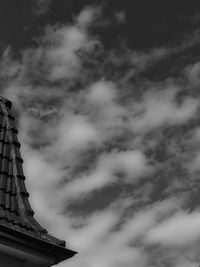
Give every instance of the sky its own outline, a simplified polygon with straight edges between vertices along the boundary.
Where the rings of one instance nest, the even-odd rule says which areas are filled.
[[[27,188],[30,193],[30,201],[35,213],[35,218],[52,234],[61,239],[66,240],[67,248],[75,250],[79,253],[71,259],[56,266],[63,267],[198,267],[200,263],[200,126],[199,114],[200,110],[200,5],[199,1],[129,0],[104,0],[100,1],[78,0],[7,0],[0,2],[0,94],[12,101],[21,144]]]

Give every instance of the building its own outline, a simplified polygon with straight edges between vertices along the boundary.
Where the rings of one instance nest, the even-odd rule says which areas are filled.
[[[17,137],[18,132],[15,126],[14,119],[11,113],[11,102],[0,96],[0,266],[5,267],[34,267],[39,266],[44,267],[51,266],[71,257],[77,253],[65,248],[65,241],[62,241],[48,234],[48,233],[34,218],[34,213],[29,203],[28,199],[29,195],[26,189],[25,183],[25,179],[22,165],[23,161],[20,154],[20,144]]]

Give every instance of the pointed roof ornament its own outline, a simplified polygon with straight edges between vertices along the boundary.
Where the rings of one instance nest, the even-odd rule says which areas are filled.
[[[4,231],[12,232],[12,235],[16,235],[24,240],[28,238],[37,243],[42,244],[44,254],[47,247],[49,251],[55,252],[55,263],[71,257],[76,253],[63,247],[65,247],[65,241],[62,241],[48,234],[48,233],[34,218],[34,213],[28,200],[29,194],[26,189],[25,182],[25,178],[22,165],[24,163],[20,153],[20,144],[17,137],[18,132],[15,126],[14,119],[11,112],[12,103],[8,100],[0,96],[0,241],[1,239],[1,227]],[[51,265],[42,265],[46,267]]]

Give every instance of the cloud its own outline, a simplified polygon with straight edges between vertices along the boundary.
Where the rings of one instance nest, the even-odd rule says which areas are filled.
[[[197,171],[199,170],[200,166],[199,167],[200,161],[200,155],[198,151],[194,158],[191,158],[193,159],[189,162],[188,167],[192,172]]]
[[[143,51],[133,50],[128,47],[124,44],[120,48],[120,50],[112,49],[110,53],[109,54],[109,59],[113,66],[114,71],[115,69],[114,67],[120,68],[116,70],[120,75],[121,71],[123,74],[121,78],[122,81],[127,82],[132,78],[137,76],[138,75],[147,71],[151,70],[152,67],[154,67],[165,60],[169,59],[180,50],[180,48],[162,47],[157,47],[153,48],[148,51]],[[121,70],[125,69],[126,71],[124,72]]]
[[[193,86],[198,86],[200,83],[200,62],[197,62],[192,65],[186,67],[185,72],[186,72],[186,76],[188,79],[190,85]]]
[[[176,104],[176,97],[179,89],[175,87],[171,87],[160,91],[150,90],[144,94],[142,102],[135,105],[135,110],[136,116],[132,120],[131,124],[134,131],[143,131],[148,130],[152,128],[157,127],[168,124],[168,125],[181,124],[187,122],[190,118],[194,117],[197,111],[198,104],[197,100],[191,97],[185,97],[181,104]]]
[[[86,197],[87,195],[96,190],[98,190],[107,185],[116,181],[115,177],[111,175],[106,171],[102,169],[97,169],[91,174],[89,174],[71,182],[66,185],[63,192],[63,196],[65,201],[69,200],[70,198],[74,199],[75,198],[80,198],[84,196]]]
[[[58,141],[54,144],[54,148],[58,149],[58,151],[62,153],[62,152],[69,151],[73,149],[81,149],[85,148],[91,143],[95,143],[98,145],[101,141],[101,137],[99,132],[97,128],[96,130],[96,125],[93,125],[92,122],[88,121],[88,118],[80,115],[75,115],[77,116],[70,115],[72,116],[67,116],[61,120],[57,130],[57,135],[58,133],[57,139]]]
[[[132,66],[133,66],[139,71],[145,70],[148,66],[158,62],[162,60],[168,56],[173,53],[173,49],[167,49],[164,47],[160,47],[162,48],[154,48],[148,52],[137,52],[135,51],[130,54],[130,59]]]
[[[81,228],[76,230],[73,235],[72,239],[72,243],[76,246],[78,246],[78,250],[82,252],[87,251],[91,249],[96,245],[98,246],[98,245],[106,240],[108,234],[117,223],[118,223],[119,219],[119,215],[115,214],[115,212],[111,211],[106,211],[94,214],[87,220],[86,225]]]
[[[95,259],[98,258],[98,264],[103,267],[126,266],[142,266],[146,266],[148,258],[142,247],[135,247],[130,244],[142,235],[144,235],[146,231],[154,225],[158,217],[159,217],[174,210],[175,199],[159,203],[143,211],[137,213],[122,224],[118,230],[115,227],[120,220],[120,215],[123,211],[123,207],[117,210],[117,215],[115,210],[111,210],[104,212],[94,214],[80,230],[74,230],[74,233],[71,235],[74,246],[79,246],[80,253],[74,261],[65,263],[71,266],[84,266],[84,264],[88,266],[95,266],[96,262]],[[64,264],[60,266],[66,266]],[[89,243],[89,245],[85,244]]]
[[[35,3],[35,7],[34,11],[35,15],[42,15],[47,12],[48,12],[50,5],[50,4],[52,0],[36,0]]]
[[[194,262],[193,260],[192,262],[185,259],[180,259],[176,265],[174,266],[177,267],[193,267],[198,266],[199,262],[197,261]]]
[[[123,25],[126,21],[126,15],[124,11],[120,11],[116,13],[115,14],[116,19],[119,23],[123,23]]]
[[[152,229],[158,219],[160,219],[169,214],[180,207],[181,203],[180,201],[177,202],[177,206],[175,208],[174,204],[176,203],[177,199],[173,198],[172,199],[168,199],[162,202],[155,203],[155,205],[150,206],[145,209],[145,208],[142,210],[137,212],[132,216],[122,225],[121,230],[122,231],[116,232],[113,236],[113,243],[119,243],[122,245],[129,244],[135,240],[135,241],[145,235],[145,233]]]
[[[174,267],[194,265],[197,260],[188,256],[188,246],[198,243],[200,239],[198,226],[199,222],[198,208],[188,214],[188,207],[193,200],[193,185],[198,178],[194,172],[189,172],[189,163],[194,162],[193,168],[198,171],[199,158],[198,144],[199,138],[198,123],[199,96],[194,90],[198,85],[198,62],[182,67],[178,78],[173,76],[154,82],[149,76],[143,77],[146,71],[192,45],[185,42],[177,47],[155,47],[147,51],[142,51],[119,44],[120,48],[114,47],[109,50],[103,45],[103,40],[92,31],[99,22],[104,23],[105,30],[110,25],[104,21],[103,7],[89,6],[82,10],[71,23],[47,26],[38,40],[38,47],[25,49],[18,60],[14,60],[11,49],[6,49],[1,61],[2,94],[12,100],[17,111],[16,122],[20,131],[19,137],[22,144],[22,150],[27,187],[31,194],[30,200],[39,222],[53,234],[67,241],[67,246],[80,252],[74,259],[58,265],[72,267],[141,267],[150,266],[151,258],[155,259],[155,266],[169,265]],[[120,192],[100,210],[95,197],[105,200],[104,189],[109,192],[110,188]],[[124,11],[114,14],[118,22],[124,22]],[[80,202],[85,207],[80,211],[77,206]],[[180,249],[185,249],[184,257],[180,253]],[[175,253],[171,256],[172,249]]]
[[[100,17],[101,13],[101,9],[100,6],[89,6],[85,8],[80,12],[80,13],[76,19],[78,25],[84,29],[90,27],[93,22],[95,22],[96,19]]]
[[[106,164],[108,164],[109,168],[110,168],[111,172],[116,173],[120,172],[127,176],[129,181],[134,183],[134,180],[143,175],[151,169],[148,165],[147,160],[144,154],[140,151],[135,150],[135,151],[122,151],[118,153],[114,153],[109,155],[104,159]]]
[[[101,80],[103,81],[99,81],[93,84],[92,85],[89,89],[88,95],[87,96],[89,103],[97,106],[97,107],[99,106],[103,108],[106,108],[106,106],[112,104],[115,98],[116,98],[115,85],[115,84],[109,81],[105,81]]]
[[[146,241],[152,243],[159,243],[163,245],[170,246],[180,246],[189,245],[194,242],[198,240],[200,236],[199,225],[200,217],[199,212],[194,212],[189,214],[184,212],[178,212],[161,223],[154,228],[149,231],[146,236]]]
[[[118,102],[119,97],[117,84],[111,81],[107,81],[103,79],[93,83],[89,88],[86,97],[86,101],[87,105],[89,105],[91,109],[90,114],[91,118],[95,121],[99,128],[105,138],[108,138],[116,133],[117,129],[119,131],[125,127],[124,117],[127,113],[126,109],[121,105]]]
[[[91,52],[95,49],[95,45],[99,42],[95,40],[90,40],[87,35],[86,31],[78,26],[72,26],[60,28],[49,32],[49,36],[53,36],[53,42],[57,41],[58,45],[54,46],[47,51],[47,57],[49,66],[52,66],[49,73],[47,78],[51,81],[57,81],[61,79],[71,79],[79,75],[81,64],[80,60],[77,53],[84,49],[86,51]]]
[[[98,161],[94,170],[84,175],[80,174],[79,178],[67,183],[65,187],[63,187],[62,192],[62,197],[64,202],[71,201],[76,198],[86,197],[93,192],[102,188],[110,184],[117,183],[119,182],[119,174],[124,176],[122,181],[125,183],[129,183],[133,184],[137,182],[137,180],[147,173],[151,172],[152,168],[148,164],[146,159],[144,155],[141,151],[124,151],[124,152],[105,154],[99,155]]]

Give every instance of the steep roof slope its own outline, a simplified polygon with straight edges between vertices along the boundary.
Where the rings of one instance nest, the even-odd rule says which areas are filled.
[[[30,205],[28,200],[29,194],[26,189],[25,182],[25,178],[22,165],[23,161],[20,152],[20,144],[17,137],[18,132],[15,126],[14,119],[11,113],[11,109],[12,103],[0,96],[0,224],[12,229],[41,240],[43,240],[56,245],[65,247],[65,242],[57,239],[47,233],[47,231],[43,228],[40,225],[34,218],[34,213]]]

